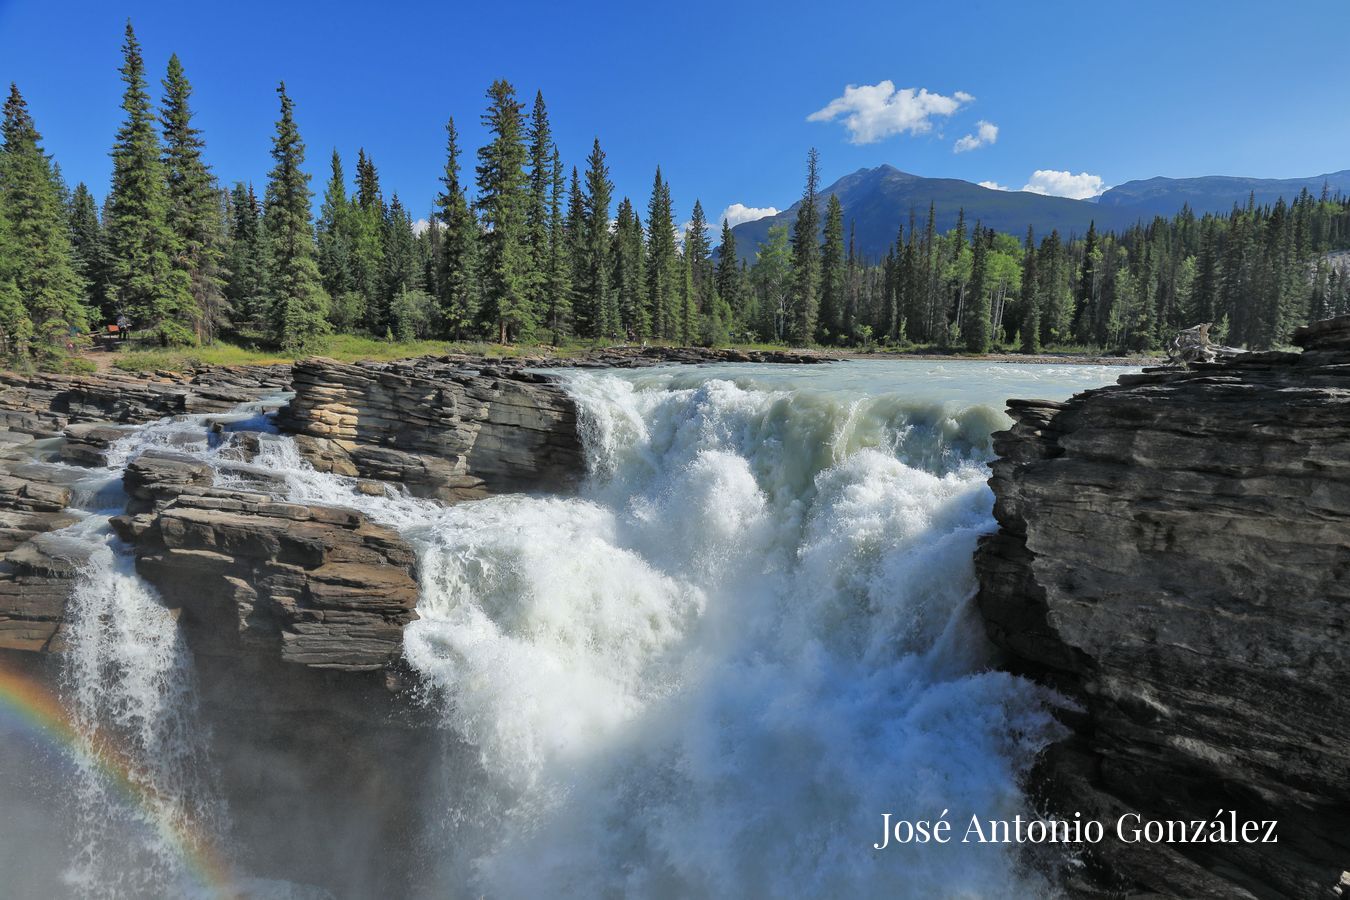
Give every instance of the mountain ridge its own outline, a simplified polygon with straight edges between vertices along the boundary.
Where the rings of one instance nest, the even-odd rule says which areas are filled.
[[[1170,217],[1187,204],[1198,214],[1226,212],[1254,196],[1258,204],[1273,203],[1279,196],[1291,201],[1305,188],[1318,195],[1325,185],[1332,193],[1350,193],[1350,169],[1305,178],[1265,179],[1238,176],[1156,177],[1125,182],[1088,201],[1020,191],[1003,191],[955,178],[931,178],[906,172],[887,164],[848,173],[818,192],[822,214],[831,193],[838,196],[844,211],[845,231],[856,225],[858,253],[873,262],[883,257],[912,213],[922,229],[931,201],[939,232],[953,228],[962,209],[968,226],[976,223],[1021,237],[1031,225],[1038,238],[1056,229],[1065,237],[1084,234],[1093,222],[1099,230],[1119,230],[1160,215]],[[739,256],[750,262],[773,225],[794,223],[801,200],[775,215],[733,226]]]

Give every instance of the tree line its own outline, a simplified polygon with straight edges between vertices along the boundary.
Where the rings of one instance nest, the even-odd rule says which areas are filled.
[[[615,195],[605,154],[597,138],[582,167],[564,168],[541,93],[528,110],[504,79],[489,86],[482,120],[490,137],[468,166],[453,117],[446,124],[445,160],[432,216],[420,229],[397,192],[385,198],[375,161],[361,150],[350,183],[341,156],[334,150],[317,219],[293,102],[281,83],[270,173],[261,197],[248,182],[224,189],[204,158],[205,140],[193,123],[190,84],[178,56],[170,57],[156,109],[136,34],[128,22],[123,47],[123,121],[114,138],[111,188],[101,210],[86,184],[68,190],[16,85],[4,105],[0,174],[0,351],[9,363],[58,364],[93,326],[122,319],[164,346],[243,338],[297,353],[333,331],[391,338],[561,342],[571,338],[714,344],[735,340],[847,346],[921,344],[986,351],[997,345],[1034,352],[1043,347],[1075,345],[1136,351],[1158,348],[1177,328],[1213,320],[1221,337],[1252,347],[1273,347],[1302,321],[1350,312],[1350,273],[1331,264],[1326,252],[1350,246],[1350,200],[1325,194],[1196,217],[1190,210],[1116,233],[1011,237],[960,218],[955,228],[939,234],[932,205],[921,222],[914,211],[883,260],[861,259],[836,196],[820,197],[818,152],[809,151],[804,192],[792,227],[774,227],[750,265],[738,258],[734,232],[724,219],[716,249],[701,202],[695,202],[687,227],[678,228],[669,185],[658,166],[645,208]]]

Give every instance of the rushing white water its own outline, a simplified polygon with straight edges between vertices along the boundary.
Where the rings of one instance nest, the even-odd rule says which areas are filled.
[[[198,717],[191,662],[173,616],[150,587],[134,571],[134,561],[108,532],[106,516],[93,516],[64,536],[92,544],[92,552],[78,577],[68,608],[68,650],[65,656],[64,686],[67,704],[77,728],[84,753],[75,757],[77,777],[73,786],[76,854],[66,878],[81,897],[137,897],[182,892],[192,884],[179,835],[221,834],[224,810],[205,779],[209,736]],[[94,761],[106,757],[111,747],[135,762],[127,768],[129,788],[110,780]]]
[[[1053,885],[1021,867],[1014,847],[958,843],[874,849],[884,812],[908,819],[947,815],[959,835],[973,813],[987,819],[1030,814],[1018,778],[1056,730],[1045,691],[991,668],[987,644],[972,608],[974,546],[992,524],[985,463],[1006,396],[1059,397],[1113,380],[1120,370],[1091,367],[869,361],[820,367],[726,366],[560,375],[579,406],[589,477],[577,496],[501,496],[446,508],[395,491],[371,498],[348,479],[313,472],[286,437],[267,440],[253,466],[224,465],[200,421],[159,423],[129,435],[85,488],[89,505],[100,506],[126,463],[148,446],[172,447],[214,464],[222,487],[269,480],[289,500],[349,505],[400,531],[419,551],[420,618],[405,629],[405,653],[439,705],[449,744],[445,777],[425,795],[441,811],[440,866],[419,879],[429,896],[538,897],[964,897],[1053,895]],[[168,820],[184,816],[225,826],[210,793],[204,739],[195,725],[191,668],[172,621],[109,537],[101,516],[72,530],[97,547],[74,604],[69,685],[87,728],[113,728],[147,762],[142,774]],[[108,894],[161,890],[177,877],[172,856],[151,837],[114,865],[97,835],[114,805],[92,780],[80,788],[87,815],[74,877],[91,886],[114,873]]]
[[[400,497],[363,498],[336,479],[307,473],[287,441],[269,444],[268,468],[286,473],[292,499],[351,504],[400,529],[418,546],[422,584],[419,617],[404,633],[407,658],[444,695],[445,725],[477,754],[476,778],[461,773],[447,804],[443,892],[495,896],[1035,896],[1053,892],[1038,874],[1020,870],[1013,847],[955,844],[873,849],[885,811],[901,817],[999,818],[1028,813],[1017,779],[1055,731],[1045,694],[1024,681],[991,670],[981,626],[971,612],[974,543],[992,524],[984,463],[1005,395],[1063,396],[1116,375],[1096,368],[858,363],[823,368],[731,367],[566,376],[579,405],[591,476],[579,497],[505,496],[448,508]]]

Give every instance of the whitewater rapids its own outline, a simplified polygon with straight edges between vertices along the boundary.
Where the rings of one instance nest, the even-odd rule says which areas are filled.
[[[289,442],[270,443],[269,468],[286,471],[292,500],[352,504],[399,530],[419,549],[421,617],[404,632],[407,659],[439,693],[446,728],[472,749],[478,772],[460,772],[433,795],[444,808],[443,865],[434,880],[440,892],[498,897],[1043,896],[1052,888],[1008,847],[952,844],[872,849],[884,811],[903,817],[999,818],[1031,814],[1018,784],[1034,756],[1056,733],[1047,694],[1025,681],[990,669],[989,649],[973,609],[975,542],[993,527],[987,465],[990,433],[1006,424],[1001,400],[1009,395],[1064,396],[1117,375],[1101,368],[971,364],[855,363],[826,367],[722,367],[561,376],[578,407],[590,476],[577,497],[503,496],[446,508],[402,497],[365,498],[335,478],[308,473]]]
[[[424,793],[428,868],[409,879],[428,897],[1053,897],[1054,884],[1022,865],[1014,846],[950,843],[874,848],[884,814],[913,819],[948,816],[958,836],[973,813],[987,820],[1032,815],[1019,783],[1038,750],[1057,735],[1049,694],[1028,682],[996,670],[974,606],[974,546],[993,525],[987,466],[991,433],[1007,424],[1002,401],[1013,396],[1056,398],[1112,381],[1122,370],[1084,366],[862,361],[819,366],[703,366],[556,375],[576,402],[589,473],[575,496],[507,495],[447,507],[390,489],[372,498],[348,478],[313,472],[288,437],[269,436],[254,463],[292,501],[350,506],[399,531],[418,551],[419,618],[405,629],[405,654],[441,720],[446,766]],[[66,536],[96,546],[72,604],[73,653],[65,666],[65,692],[83,729],[130,735],[162,817],[208,823],[229,846],[228,809],[212,792],[209,736],[196,731],[192,665],[170,616],[107,529],[106,516],[121,506],[121,471],[141,450],[168,446],[214,465],[218,486],[258,486],[238,463],[225,464],[202,416],[137,428],[112,449],[107,469],[89,472],[85,519]],[[98,834],[114,803],[83,778],[67,884],[108,896],[138,896],[147,885],[173,886],[182,876],[154,841],[106,861],[113,846]],[[238,427],[271,430],[258,404]]]

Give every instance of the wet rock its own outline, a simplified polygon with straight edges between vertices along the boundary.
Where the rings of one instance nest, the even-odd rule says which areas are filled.
[[[127,435],[127,430],[110,426],[95,424],[75,424],[65,427],[63,434],[65,439],[59,450],[60,457],[69,464],[93,467],[101,467],[107,464],[107,451],[111,444]]]
[[[999,532],[983,539],[976,559],[981,584],[978,602],[992,640],[1008,654],[1008,666],[1054,685],[1083,704],[1074,741],[1079,762],[1044,767],[1044,787],[1062,812],[1094,806],[1140,810],[1147,818],[1207,819],[1221,808],[1280,822],[1280,844],[1176,846],[1168,853],[1135,854],[1113,842],[1099,846],[1097,862],[1129,888],[1174,896],[1327,896],[1350,858],[1350,745],[1331,736],[1350,713],[1350,652],[1346,613],[1350,597],[1350,317],[1310,325],[1295,337],[1304,353],[1254,354],[1185,371],[1153,370],[1060,403],[1011,402],[1013,427],[996,435],[992,479]],[[1205,869],[1211,884],[1202,891],[1183,863]]]
[[[264,494],[198,488],[198,474],[172,460],[157,459],[137,472],[128,492],[160,501],[178,485],[186,489],[151,512],[118,517],[118,533],[137,543],[137,569],[158,588],[167,605],[183,608],[180,624],[195,653],[218,656],[258,653],[279,657],[283,662],[324,669],[370,671],[384,668],[401,653],[403,626],[413,619],[417,595],[414,552],[395,532],[368,522],[355,510],[279,502]]]
[[[37,536],[8,552],[0,563],[0,650],[47,652],[62,649],[61,635],[66,607],[76,574],[89,557],[90,546],[55,535],[46,534]]]

